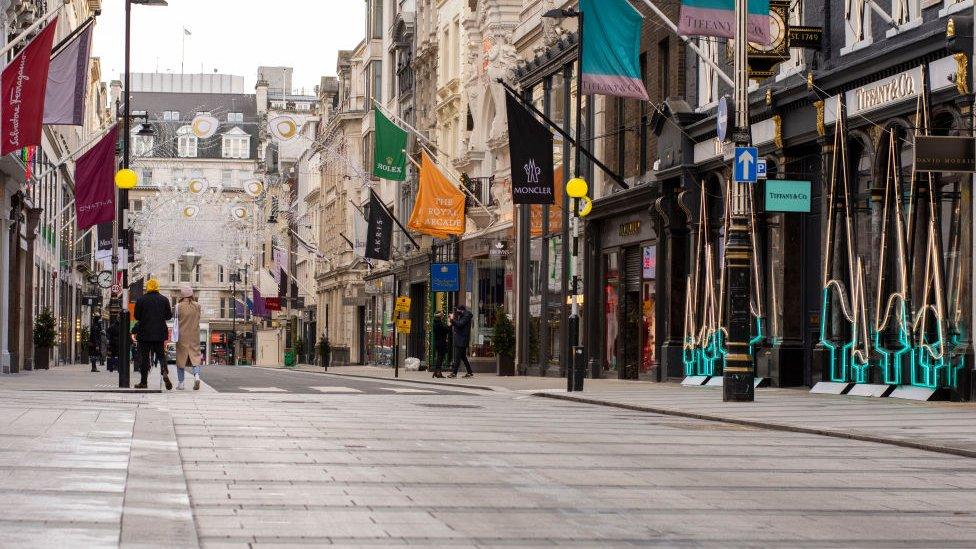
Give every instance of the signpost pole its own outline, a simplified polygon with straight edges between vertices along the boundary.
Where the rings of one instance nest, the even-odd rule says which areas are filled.
[[[735,126],[733,137],[736,147],[734,180],[731,184],[731,211],[725,260],[727,277],[726,318],[720,320],[727,326],[726,359],[723,374],[723,401],[748,402],[754,401],[754,367],[749,347],[751,314],[750,277],[752,248],[749,236],[751,183],[745,181],[755,180],[755,173],[758,156],[751,147],[751,129],[749,123],[749,95],[748,91],[749,75],[747,42],[748,0],[735,0],[736,25],[734,66],[735,88]]]

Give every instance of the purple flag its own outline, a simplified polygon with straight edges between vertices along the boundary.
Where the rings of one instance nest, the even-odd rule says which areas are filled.
[[[116,211],[114,178],[116,171],[116,162],[117,126],[113,126],[96,145],[77,160],[75,173],[76,189],[76,201],[75,205],[79,230],[84,230],[100,223],[113,221]]]
[[[263,317],[267,317],[269,316],[265,301],[257,287],[253,285],[252,289],[253,293],[253,301],[254,305],[253,310],[255,316]]]
[[[84,126],[84,102],[88,85],[90,51],[92,31],[92,25],[91,24],[51,59],[44,105],[44,124]]]

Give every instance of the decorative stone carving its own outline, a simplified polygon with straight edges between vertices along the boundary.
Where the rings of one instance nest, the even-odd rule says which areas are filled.
[[[552,46],[558,42],[562,36],[568,32],[560,25],[560,20],[552,18],[548,18],[542,17],[543,41],[546,47]],[[553,0],[544,0],[541,14],[558,7]]]

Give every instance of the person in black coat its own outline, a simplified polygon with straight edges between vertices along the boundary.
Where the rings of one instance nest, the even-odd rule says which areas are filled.
[[[120,336],[119,324],[117,318],[112,318],[106,331],[107,341],[106,347],[107,355],[107,368],[110,372],[114,372],[118,365]]]
[[[160,362],[164,383],[167,390],[172,390],[172,384],[168,377],[168,371],[165,350],[165,343],[169,338],[169,329],[166,322],[172,318],[172,309],[169,300],[159,293],[159,285],[157,279],[150,279],[146,285],[146,293],[138,299],[135,305],[135,318],[138,323],[137,336],[140,351],[139,358],[141,381],[135,388],[147,389],[149,369],[151,364],[150,355]]]
[[[434,366],[433,378],[443,378],[443,366],[448,360],[451,334],[451,330],[444,318],[444,312],[438,312],[435,316],[433,324],[434,350]]]
[[[88,349],[91,366],[91,372],[98,372],[97,364],[101,358],[102,328],[101,320],[97,317],[94,317],[90,329],[88,345]]]
[[[473,373],[467,357],[468,346],[469,344],[473,315],[463,304],[459,304],[456,308],[454,313],[450,317],[450,324],[452,329],[454,353],[452,372],[449,377],[456,378],[462,361],[466,368],[466,373],[464,377],[472,377]]]

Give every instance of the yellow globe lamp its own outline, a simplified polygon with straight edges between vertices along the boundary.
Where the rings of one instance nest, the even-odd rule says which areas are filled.
[[[132,189],[136,187],[138,180],[137,173],[130,169],[122,169],[117,172],[115,176],[115,181],[116,185],[119,189],[126,190]]]
[[[573,178],[568,181],[566,187],[567,195],[572,198],[581,198],[586,196],[588,192],[588,185],[584,179],[580,178]]]

